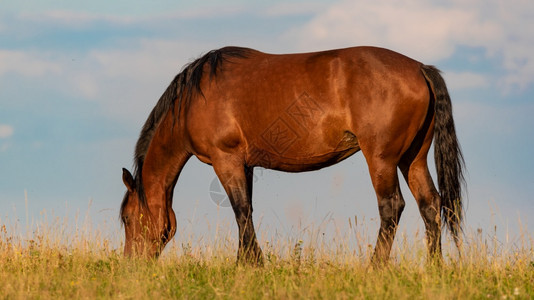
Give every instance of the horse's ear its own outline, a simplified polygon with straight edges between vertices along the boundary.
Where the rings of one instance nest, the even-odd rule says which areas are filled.
[[[134,179],[132,175],[127,169],[123,168],[123,172],[122,179],[129,192],[133,192],[135,188],[135,183]]]

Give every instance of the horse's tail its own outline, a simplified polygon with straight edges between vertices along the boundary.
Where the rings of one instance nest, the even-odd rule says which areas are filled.
[[[432,92],[435,102],[434,106],[435,112],[434,138],[435,162],[441,199],[441,214],[444,224],[446,224],[453,237],[458,246],[459,240],[459,234],[462,230],[463,209],[462,200],[462,188],[465,184],[463,173],[463,169],[465,166],[464,160],[456,134],[452,111],[451,100],[445,82],[438,69],[433,66],[422,65],[422,72],[428,83]]]

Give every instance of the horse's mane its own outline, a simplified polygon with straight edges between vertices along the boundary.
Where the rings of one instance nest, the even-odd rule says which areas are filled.
[[[151,141],[159,124],[170,108],[173,112],[175,105],[178,105],[178,111],[177,118],[181,109],[188,106],[193,97],[197,95],[202,95],[201,83],[204,73],[204,68],[207,63],[210,67],[209,79],[214,78],[222,67],[224,62],[233,57],[242,58],[246,58],[251,49],[238,47],[225,47],[220,49],[210,51],[204,55],[183,67],[181,71],[171,82],[151,112],[141,131],[136,145],[134,157],[134,172],[133,176],[135,180],[138,197],[140,204],[146,208],[147,203],[141,178],[142,166]],[[121,206],[121,216],[128,198],[126,193]]]

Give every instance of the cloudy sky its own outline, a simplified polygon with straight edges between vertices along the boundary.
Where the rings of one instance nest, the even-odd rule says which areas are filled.
[[[38,219],[44,210],[74,219],[79,211],[84,214],[88,207],[93,222],[117,228],[117,214],[124,190],[121,180],[121,167],[131,167],[133,148],[140,128],[166,86],[183,65],[209,50],[227,45],[246,46],[273,53],[303,52],[361,45],[374,45],[392,49],[442,69],[452,96],[457,129],[466,159],[468,192],[467,223],[469,229],[497,230],[501,239],[520,237],[522,228],[534,233],[534,161],[533,157],[534,139],[534,2],[527,0],[498,1],[478,0],[427,1],[420,0],[328,1],[313,0],[265,1],[115,1],[2,1],[0,13],[0,218],[26,222],[26,211],[30,220]],[[317,172],[294,174],[258,170],[254,198],[256,225],[265,231],[298,235],[308,224],[320,224],[326,220],[330,227],[345,228],[349,218],[365,220],[372,236],[376,228],[378,212],[365,161],[360,152],[343,163]],[[221,219],[235,227],[231,210],[214,204],[210,196],[210,184],[214,178],[213,169],[192,158],[181,175],[175,195],[174,207],[182,227],[208,228],[203,234],[211,234],[210,225]],[[422,225],[413,198],[403,185],[407,206],[401,224],[411,232]],[[28,210],[24,202],[27,191]]]

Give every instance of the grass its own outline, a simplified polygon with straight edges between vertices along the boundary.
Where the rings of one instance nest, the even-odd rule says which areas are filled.
[[[369,245],[360,240],[362,246],[346,246],[354,242],[345,238],[331,243],[312,238],[318,234],[310,234],[301,240],[276,238],[276,242],[262,241],[266,266],[259,268],[235,265],[235,242],[231,233],[217,228],[218,236],[201,244],[192,238],[186,244],[176,240],[159,260],[125,259],[122,254],[120,242],[116,244],[101,233],[76,227],[70,231],[67,223],[57,220],[34,227],[33,232],[15,235],[16,226],[0,222],[0,299],[33,299],[98,298],[102,299],[203,298],[258,298],[400,299],[534,299],[534,242],[527,233],[512,245],[502,245],[494,238],[483,238],[480,232],[466,238],[465,255],[460,259],[448,253],[442,267],[425,264],[426,252],[422,239],[409,242],[399,233],[391,264],[381,269],[368,269]]]

